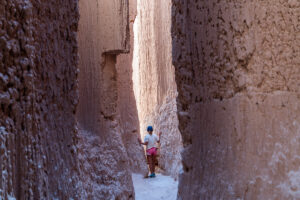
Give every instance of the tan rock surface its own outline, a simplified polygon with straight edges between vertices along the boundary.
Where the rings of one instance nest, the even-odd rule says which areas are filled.
[[[192,1],[174,0],[172,14],[173,62],[176,73],[176,82],[178,86],[178,113],[180,130],[183,136],[184,148],[183,157],[184,173],[180,176],[179,199],[299,199],[299,171],[300,112],[299,93],[300,78],[299,67],[300,59],[299,16],[299,3],[295,1],[236,1],[227,2],[214,0],[210,1]]]

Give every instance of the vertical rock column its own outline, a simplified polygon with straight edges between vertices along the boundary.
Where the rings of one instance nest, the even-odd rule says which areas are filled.
[[[180,152],[182,147],[181,136],[178,129],[178,124],[176,102],[177,89],[175,81],[174,68],[172,65],[171,22],[171,1],[167,0],[161,1],[155,0],[153,1],[138,1],[137,5],[138,13],[134,26],[134,32],[135,36],[134,41],[133,68],[134,68],[133,75],[135,95],[137,103],[140,125],[141,136],[144,137],[146,133],[146,128],[149,124],[154,125],[154,133],[163,132],[161,140],[159,165],[167,173],[175,177],[178,175],[181,165],[181,159]]]
[[[79,186],[85,189],[81,197],[83,199],[130,199],[134,198],[134,191],[130,171],[128,168],[128,156],[122,140],[117,107],[118,101],[118,87],[116,65],[117,54],[129,52],[129,31],[128,8],[128,0],[115,1],[99,0],[88,0],[79,2],[80,15],[78,39],[79,41],[79,67],[80,71],[79,76],[79,103],[77,115],[79,126],[79,143],[78,143],[81,179]]]
[[[179,199],[299,199],[300,183],[298,178],[300,171],[300,133],[300,71],[299,64],[300,60],[299,15],[300,5],[298,1],[272,1],[272,3],[263,1],[197,1],[173,0],[172,19],[173,60],[176,73],[176,82],[178,86],[178,105],[179,125],[183,138],[184,146],[183,159],[184,173],[180,176]]]
[[[137,106],[134,94],[132,77],[133,69],[132,65],[134,44],[133,45],[134,39],[133,26],[137,13],[137,4],[136,0],[130,0],[129,2],[130,42],[130,49],[128,54],[122,54],[117,57],[117,62],[116,69],[117,67],[118,107],[118,111],[120,115],[119,124],[120,122],[122,140],[125,146],[128,155],[129,163],[129,168],[134,172],[140,173],[144,175],[148,175],[148,169],[144,153],[144,150],[137,140],[140,136],[139,123],[138,115]]]
[[[75,142],[76,129],[75,112],[77,101],[77,49],[76,36],[78,17],[77,1],[46,1],[42,2],[30,1],[2,0],[0,4],[0,198],[33,199],[62,199],[77,198],[77,190],[75,186],[77,181],[77,166]]]

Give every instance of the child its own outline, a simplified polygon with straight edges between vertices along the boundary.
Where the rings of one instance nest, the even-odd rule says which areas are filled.
[[[148,134],[146,135],[144,139],[144,143],[142,142],[140,138],[138,138],[139,143],[145,145],[146,145],[146,149],[147,157],[148,162],[150,171],[150,176],[148,177],[155,177],[155,162],[157,153],[157,149],[156,142],[159,143],[160,141],[160,139],[161,131],[158,136],[155,134],[153,134],[153,128],[152,126],[148,126],[147,129]]]

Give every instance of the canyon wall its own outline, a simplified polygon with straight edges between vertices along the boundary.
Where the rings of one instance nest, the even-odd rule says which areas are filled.
[[[117,106],[118,97],[116,63],[116,58],[119,53],[129,52],[128,1],[80,1],[80,6],[76,0],[62,1],[49,1],[45,2],[12,0],[0,2],[0,143],[0,198],[11,199],[134,199],[134,192],[130,172],[128,168],[128,154],[123,144],[121,134],[123,128],[119,126]],[[140,157],[144,156],[140,147]],[[81,16],[79,22],[79,8]],[[78,52],[80,57],[78,61]]]
[[[77,165],[75,140],[76,132],[76,121],[74,115],[78,98],[76,93],[77,87],[76,81],[77,75],[77,48],[76,35],[78,19],[78,12],[77,1],[54,0],[39,2],[40,1],[0,0],[0,133],[0,199],[58,199],[77,198],[77,190],[75,186],[78,180],[76,164]]]
[[[300,199],[299,177],[300,171],[300,89],[300,51],[299,20],[300,2],[295,0],[283,1],[223,1],[173,0],[172,19],[173,61],[178,89],[178,95],[177,102],[178,106],[179,128],[182,134],[184,143],[183,162],[184,173],[180,176],[179,199]]]
[[[134,42],[133,65],[133,74],[134,88],[137,105],[140,124],[140,131],[142,138],[147,134],[146,129],[147,125],[153,125],[154,129],[154,133],[158,134],[161,130],[162,134],[160,148],[159,165],[167,174],[171,174],[173,177],[177,177],[181,166],[181,157],[180,152],[182,147],[181,138],[178,128],[178,124],[176,102],[176,88],[174,67],[172,65],[172,61],[171,18],[171,1],[167,0],[161,1],[156,0],[152,1],[137,1],[137,16],[134,25]]]
[[[128,157],[128,153],[123,143],[121,134],[124,127],[119,125],[120,119],[118,109],[118,76],[116,68],[117,56],[121,53],[128,53],[130,40],[129,35],[128,6],[128,0],[115,0],[111,1],[103,0],[88,0],[79,2],[80,17],[79,24],[78,40],[79,46],[79,102],[77,116],[79,127],[79,140],[78,145],[79,163],[79,168],[81,180],[77,185],[84,190],[81,194],[81,199],[134,199],[134,191],[130,171],[128,167],[131,163]],[[139,149],[140,157],[143,158],[142,149]],[[135,133],[129,132],[130,136]]]
[[[132,75],[133,71],[132,65],[134,44],[133,45],[134,39],[133,26],[137,13],[137,0],[129,0],[129,11],[130,45],[130,50],[128,54],[120,54],[117,58],[116,68],[117,70],[117,79],[118,97],[118,101],[119,123],[121,127],[121,132],[122,140],[125,146],[127,153],[129,161],[129,168],[132,172],[139,173],[144,175],[148,175],[148,169],[142,145],[139,144],[137,139],[140,137],[139,123],[137,107],[135,98],[134,94],[133,85]]]

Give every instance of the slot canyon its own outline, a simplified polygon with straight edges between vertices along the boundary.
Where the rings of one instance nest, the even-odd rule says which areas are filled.
[[[272,199],[300,200],[300,2],[296,0],[209,0],[50,0],[46,1],[30,0],[0,0],[0,200],[47,199],[139,200],[154,199],[151,195],[157,194],[157,199],[198,200],[202,199],[251,200]],[[149,172],[144,147],[137,141],[145,138],[147,125],[153,125],[155,135],[162,132],[158,150],[157,167],[158,177],[145,179]],[[140,193],[148,184],[156,184],[156,188]],[[164,187],[167,194],[159,194]],[[166,184],[172,179],[172,187]],[[140,177],[138,184],[135,177]]]

